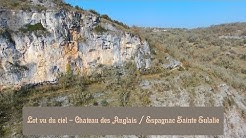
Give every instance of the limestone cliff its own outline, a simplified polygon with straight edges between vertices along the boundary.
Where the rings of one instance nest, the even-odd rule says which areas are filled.
[[[40,11],[31,11],[2,9],[0,12],[0,74],[0,85],[4,86],[11,85],[33,83],[37,83],[45,81],[52,81],[56,80],[58,74],[66,72],[66,66],[69,65],[74,73],[88,73],[94,68],[101,64],[116,66],[119,66],[126,61],[134,61],[138,68],[148,68],[150,65],[150,52],[148,43],[136,36],[123,30],[112,22],[101,18],[97,15],[86,11],[57,9]]]

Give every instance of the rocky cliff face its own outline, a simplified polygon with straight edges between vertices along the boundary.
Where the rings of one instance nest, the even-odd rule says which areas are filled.
[[[17,10],[0,10],[0,25],[1,29],[0,42],[0,85],[4,86],[16,84],[36,83],[46,81],[55,81],[59,73],[65,73],[69,66],[73,72],[78,74],[89,73],[94,68],[101,64],[113,66],[120,66],[126,61],[134,61],[138,68],[148,68],[150,65],[150,52],[148,43],[142,40],[138,37],[123,31],[116,26],[115,24],[89,12],[83,11],[48,10],[40,12]]]

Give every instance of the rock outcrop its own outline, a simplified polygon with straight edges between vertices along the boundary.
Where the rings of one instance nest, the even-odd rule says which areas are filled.
[[[74,73],[84,74],[85,73],[90,73],[90,70],[101,64],[113,66],[120,66],[126,61],[134,61],[138,68],[148,68],[150,65],[150,52],[148,43],[130,33],[123,31],[112,22],[104,19],[102,20],[98,15],[85,11],[48,10],[40,12],[17,10],[0,10],[0,26],[2,30],[0,37],[0,85],[4,86],[15,85],[21,85],[29,83],[37,83],[45,81],[55,81],[59,73],[64,73],[68,65]]]

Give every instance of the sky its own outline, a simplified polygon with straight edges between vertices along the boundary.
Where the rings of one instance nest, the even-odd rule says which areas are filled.
[[[101,14],[106,14],[113,19],[120,21],[130,26],[134,25],[144,27],[152,27],[175,28],[188,28],[207,27],[211,25],[215,25],[224,23],[241,22],[246,22],[246,1],[242,0],[65,0],[65,2],[69,3],[74,6],[78,5],[82,8],[87,10],[92,9],[96,11]]]

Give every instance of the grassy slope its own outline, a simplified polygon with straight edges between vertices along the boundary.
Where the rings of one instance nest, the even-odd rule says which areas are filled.
[[[144,34],[146,38],[148,38],[152,48],[152,53],[153,51],[156,53],[155,58],[160,60],[164,60],[164,55],[168,53],[170,55],[174,58],[180,61],[184,61],[191,66],[189,70],[191,72],[197,73],[198,72],[205,72],[209,74],[217,80],[214,81],[223,81],[227,83],[232,86],[243,94],[245,94],[246,86],[246,76],[245,72],[246,64],[245,56],[246,52],[246,38],[236,39],[220,39],[219,36],[243,36],[245,31],[246,23],[238,23],[236,24],[227,24],[219,26],[215,26],[207,28],[196,29],[192,30],[172,29],[168,29],[168,31],[156,32],[151,31],[151,29],[143,29],[141,34]],[[159,66],[162,62],[158,62]]]

